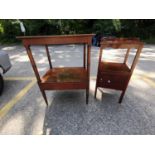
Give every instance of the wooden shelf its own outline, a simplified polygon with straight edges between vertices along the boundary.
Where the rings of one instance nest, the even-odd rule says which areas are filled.
[[[84,82],[84,84],[87,80],[87,71],[82,67],[66,67],[64,68],[55,68],[48,70],[44,76],[42,78],[42,83],[58,83],[73,82]]]
[[[99,69],[100,72],[111,72],[115,73],[122,72],[130,73],[130,69],[129,68],[126,64],[122,63],[118,63],[108,62],[102,62],[104,61],[100,62]]]

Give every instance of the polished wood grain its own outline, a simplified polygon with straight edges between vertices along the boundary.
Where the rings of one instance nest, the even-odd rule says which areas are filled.
[[[51,58],[48,47],[48,45],[45,45],[46,52],[49,63],[50,68],[52,69],[52,65]]]
[[[87,80],[87,71],[82,67],[67,67],[63,68],[55,68],[48,70],[44,76],[43,76],[41,81],[44,83],[50,83],[57,82],[55,83],[71,82],[84,82],[84,84]]]

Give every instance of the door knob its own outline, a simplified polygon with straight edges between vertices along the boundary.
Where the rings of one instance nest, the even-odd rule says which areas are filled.
[[[111,81],[109,80],[106,82],[111,83]]]

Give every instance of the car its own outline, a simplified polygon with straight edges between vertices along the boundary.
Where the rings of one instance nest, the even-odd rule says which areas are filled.
[[[6,73],[11,67],[12,66],[10,61],[9,56],[6,52],[2,51],[0,51],[0,96],[2,94],[4,86],[4,82],[3,77],[2,75]]]
[[[113,38],[117,38],[109,33],[104,33],[106,34],[101,33],[97,33],[97,34],[93,36],[92,41],[92,45],[95,46],[100,47],[100,42],[104,39]]]

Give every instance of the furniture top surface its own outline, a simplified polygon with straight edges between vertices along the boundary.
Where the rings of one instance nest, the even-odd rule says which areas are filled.
[[[35,45],[52,45],[69,44],[87,44],[91,45],[92,39],[92,38],[94,34],[78,34],[74,35],[59,35],[43,36],[18,36],[17,39],[21,39],[22,40],[24,45],[28,47],[28,46]]]
[[[70,37],[68,38],[73,37],[91,37],[95,35],[93,34],[74,34],[72,35],[42,35],[38,36],[40,35],[36,36],[18,36],[15,38],[20,39],[32,39],[45,38],[66,38]]]

